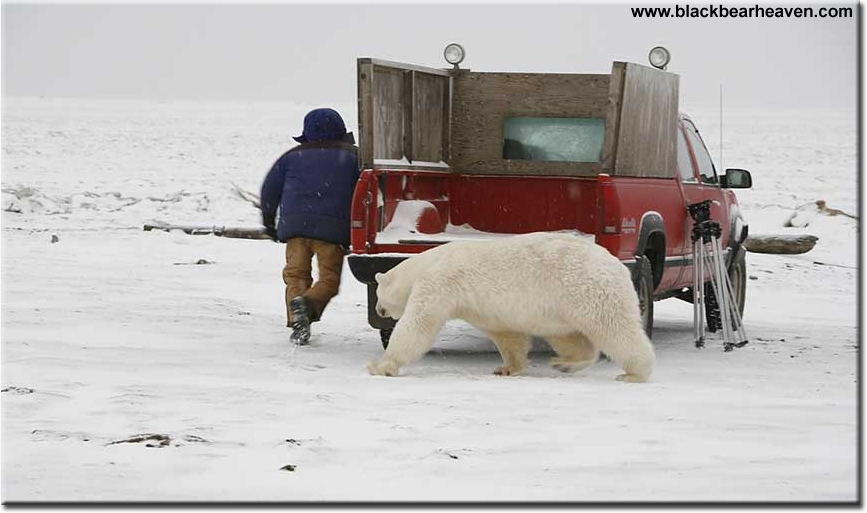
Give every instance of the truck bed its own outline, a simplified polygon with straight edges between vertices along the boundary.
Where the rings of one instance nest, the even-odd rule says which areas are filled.
[[[455,240],[478,240],[539,231],[565,231],[592,238],[597,231],[597,180],[593,178],[569,177],[520,177],[469,175],[451,172],[390,170],[376,170],[364,171],[356,191],[353,225],[353,254],[400,253],[417,253],[432,246]],[[362,206],[364,201],[375,202],[375,208]]]

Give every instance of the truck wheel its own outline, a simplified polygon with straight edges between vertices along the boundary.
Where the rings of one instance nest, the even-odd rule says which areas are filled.
[[[745,257],[746,250],[740,249],[737,253],[734,260],[729,267],[729,278],[731,282],[734,295],[734,300],[741,318],[743,316],[745,305],[745,296],[747,280]]]
[[[709,332],[714,333],[722,328],[721,315],[717,299],[710,281],[704,284],[704,305],[707,328]]]
[[[383,349],[387,349],[387,348],[389,344],[390,337],[393,331],[393,329],[383,329],[381,330],[380,331],[380,335],[383,348]]]
[[[637,258],[637,263],[634,286],[638,296],[642,322],[648,338],[652,337],[653,319],[653,280],[652,267],[649,259],[643,255]]]

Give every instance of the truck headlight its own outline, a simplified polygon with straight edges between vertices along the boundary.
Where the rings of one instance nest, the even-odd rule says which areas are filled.
[[[665,70],[670,60],[670,53],[665,47],[657,46],[652,48],[650,52],[648,57],[651,65],[658,69]]]
[[[465,52],[462,46],[456,43],[451,43],[445,47],[444,53],[444,57],[447,62],[452,65],[456,69],[458,68],[458,64],[462,62],[465,56]]]

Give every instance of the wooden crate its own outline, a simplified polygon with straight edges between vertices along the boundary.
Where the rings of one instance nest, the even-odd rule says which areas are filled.
[[[678,75],[631,63],[614,62],[611,74],[490,73],[466,70],[450,71],[366,58],[358,59],[358,98],[361,159],[364,168],[418,169],[447,170],[463,174],[553,176],[595,176],[601,172],[617,176],[650,177],[670,177],[674,175],[676,162],[676,132],[678,109]],[[601,156],[599,162],[556,162],[503,159],[504,127],[508,117],[596,118],[606,120]]]

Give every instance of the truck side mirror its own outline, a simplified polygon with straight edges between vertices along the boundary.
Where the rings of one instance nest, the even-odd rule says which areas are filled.
[[[749,171],[742,169],[726,169],[726,173],[721,178],[721,186],[724,188],[730,188],[734,189],[743,188],[752,188],[752,179]]]

